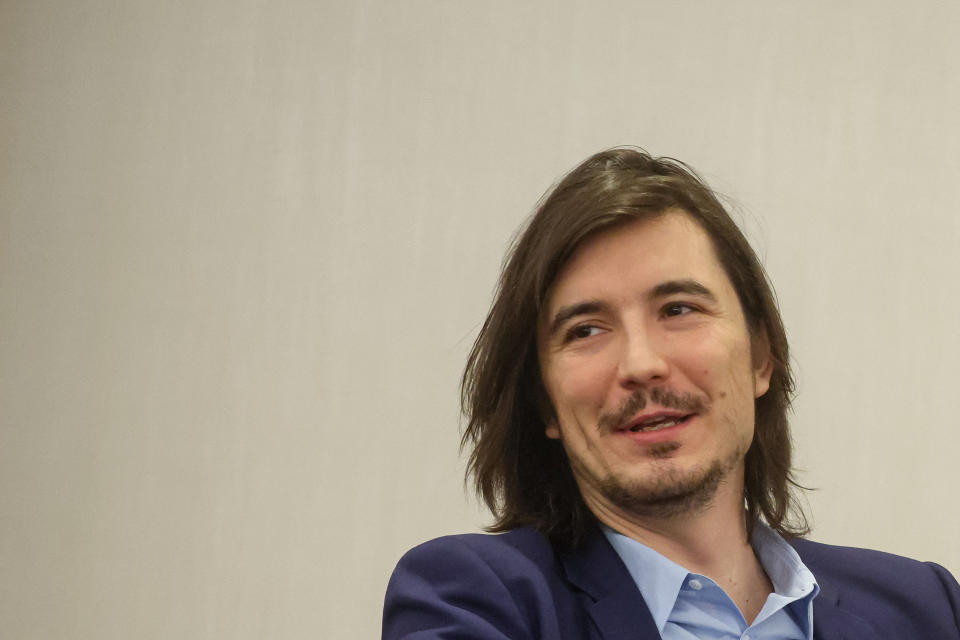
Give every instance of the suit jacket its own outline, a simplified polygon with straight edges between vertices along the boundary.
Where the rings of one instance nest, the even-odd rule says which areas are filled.
[[[400,560],[387,589],[383,623],[383,640],[585,640],[653,640],[661,638],[646,604],[622,561],[598,529],[577,552],[557,552],[544,536],[531,529],[523,528],[499,535],[467,534],[436,539],[411,550]],[[942,567],[875,551],[825,545],[798,539],[791,542],[822,588],[814,603],[814,637],[818,640],[960,640],[960,584]]]

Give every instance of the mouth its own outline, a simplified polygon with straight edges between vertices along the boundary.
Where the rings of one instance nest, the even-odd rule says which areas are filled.
[[[642,416],[637,419],[630,422],[623,426],[619,431],[633,433],[647,433],[659,431],[684,424],[690,421],[697,414],[682,414],[670,412],[660,412],[652,415]]]

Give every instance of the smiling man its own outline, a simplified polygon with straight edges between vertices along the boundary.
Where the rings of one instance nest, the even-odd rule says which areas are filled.
[[[468,361],[463,380],[464,411],[469,420],[463,443],[471,448],[470,473],[497,521],[489,529],[501,535],[464,535],[438,539],[411,550],[399,563],[388,588],[383,623],[384,639],[663,639],[824,640],[847,638],[960,640],[960,586],[943,568],[877,552],[823,545],[805,540],[805,519],[795,502],[787,415],[792,389],[784,329],[765,273],[747,242],[710,189],[684,164],[631,149],[615,149],[594,155],[568,174],[543,202],[513,248],[489,314]]]

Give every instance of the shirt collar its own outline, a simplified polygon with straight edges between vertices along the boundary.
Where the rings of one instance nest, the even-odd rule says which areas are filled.
[[[803,563],[795,549],[765,523],[758,522],[754,528],[751,543],[763,567],[774,586],[776,594],[790,598],[799,598],[820,590],[815,578]]]
[[[675,605],[682,586],[688,577],[697,575],[650,548],[602,524],[604,534],[625,565],[641,593],[661,634]],[[820,591],[815,578],[803,563],[797,553],[783,538],[764,523],[758,521],[754,528],[751,543],[777,594],[791,600],[811,596],[807,609],[812,606],[812,598]],[[807,619],[807,634],[811,627]]]
[[[688,570],[650,548],[602,524],[603,532],[626,566],[649,609],[658,629],[661,633],[674,606],[683,583],[689,574]]]

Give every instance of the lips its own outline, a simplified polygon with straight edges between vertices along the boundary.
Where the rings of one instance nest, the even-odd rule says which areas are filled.
[[[675,412],[656,412],[658,413],[644,415],[637,418],[624,425],[620,430],[632,433],[642,433],[653,432],[677,426],[686,422],[695,414],[686,414]]]

